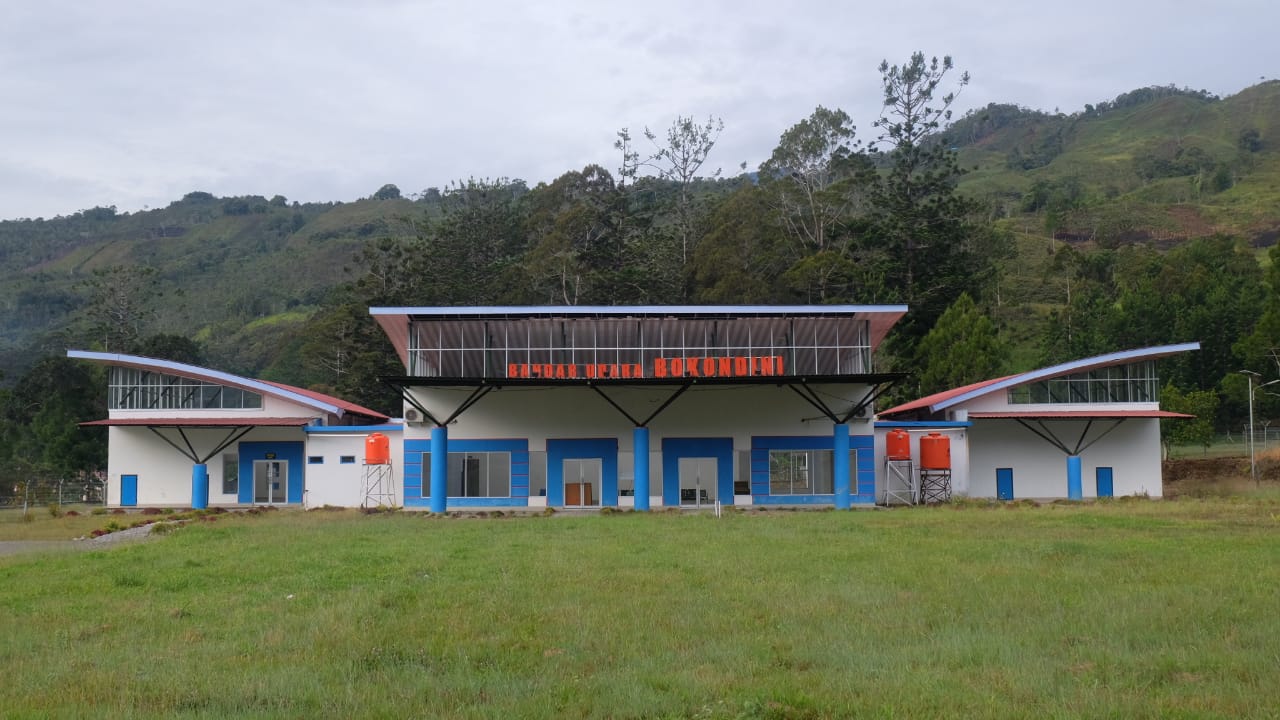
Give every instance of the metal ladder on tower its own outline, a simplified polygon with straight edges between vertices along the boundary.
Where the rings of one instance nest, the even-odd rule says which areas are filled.
[[[913,461],[909,459],[885,459],[885,492],[884,501],[885,505],[901,504],[912,505],[919,503],[919,489]]]
[[[361,490],[361,508],[395,507],[397,496],[395,485],[393,466],[389,463],[371,464],[365,462]]]

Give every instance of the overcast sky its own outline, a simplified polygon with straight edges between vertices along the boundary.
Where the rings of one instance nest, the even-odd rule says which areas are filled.
[[[880,102],[878,63],[904,63],[914,51],[950,56],[973,77],[955,104],[960,112],[996,101],[1067,112],[1138,87],[1173,84],[1228,95],[1280,73],[1280,3],[1265,0],[1201,2],[1108,0],[869,3],[812,1],[456,2],[373,0],[342,2],[117,0],[0,0],[0,219],[60,215],[103,204],[130,211],[164,206],[195,189],[221,195],[282,195],[296,201],[352,201],[394,182],[406,195],[468,177],[521,178],[533,186],[593,162],[616,170],[615,134],[620,128],[665,130],[678,114],[723,118],[725,127],[708,164],[733,175],[744,160],[752,171],[769,156],[781,133],[820,106],[842,108],[854,118],[861,138],[872,139]]]

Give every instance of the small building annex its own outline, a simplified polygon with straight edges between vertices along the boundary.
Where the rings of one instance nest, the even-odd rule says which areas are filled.
[[[1002,500],[1107,497],[1117,495],[1163,496],[1159,420],[1189,416],[1160,410],[1157,359],[1200,349],[1194,342],[1111,353],[955,388],[881,411],[877,428],[883,433],[897,428],[913,433],[913,457],[919,458],[918,439],[930,432],[943,433],[952,439],[952,491],[959,495]],[[886,471],[881,478],[893,493],[892,480]]]
[[[83,424],[108,427],[108,464],[107,503],[114,506],[186,506],[271,504],[358,505],[366,436],[375,430],[398,434],[399,425],[389,424],[385,415],[321,393],[176,362],[128,355],[71,350],[67,357],[108,365],[108,418]]]

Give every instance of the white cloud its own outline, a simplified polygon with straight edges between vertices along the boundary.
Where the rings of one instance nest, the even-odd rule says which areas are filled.
[[[726,128],[709,165],[731,172],[744,160],[753,168],[768,156],[781,133],[820,104],[849,111],[866,140],[879,109],[878,61],[904,62],[913,50],[950,55],[975,78],[958,103],[960,110],[999,101],[1069,111],[1143,85],[1175,83],[1227,95],[1276,72],[1271,34],[1280,13],[1270,5],[1234,0],[1206,7],[1178,0],[1161,4],[1091,0],[1049,6],[1003,1],[964,5],[930,0],[899,7],[799,0],[795,3],[654,1],[642,5],[607,3],[284,2],[261,4],[238,0],[181,7],[157,0],[94,4],[56,0],[10,8],[0,32],[0,139],[0,218],[49,216],[106,203],[130,210],[164,205],[194,188],[221,194],[282,194],[297,200],[350,200],[392,181],[408,193],[470,176],[519,177],[536,184],[593,161],[615,169],[614,132],[623,127],[661,131],[678,114],[724,117]]]

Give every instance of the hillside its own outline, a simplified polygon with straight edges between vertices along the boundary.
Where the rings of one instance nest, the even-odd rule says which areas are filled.
[[[1169,243],[1214,233],[1237,235],[1260,247],[1274,244],[1280,231],[1280,143],[1280,81],[1269,81],[1222,100],[1197,92],[1155,87],[1130,93],[1070,115],[1050,114],[997,104],[968,114],[949,129],[945,136],[959,151],[961,165],[974,170],[961,182],[964,191],[989,201],[1020,232],[1074,241],[1092,241],[1104,246],[1147,240]]]
[[[1034,362],[1045,317],[1069,301],[1071,277],[1055,266],[1055,250],[1067,246],[1087,251],[1137,245],[1167,250],[1193,238],[1222,234],[1238,237],[1257,250],[1276,244],[1280,231],[1280,83],[1271,80],[1226,98],[1171,88],[1144,88],[1066,115],[998,104],[965,114],[942,135],[967,172],[959,190],[984,202],[996,227],[1012,240],[1013,254],[999,261],[1002,271],[983,297],[1012,345],[1012,370]],[[429,219],[442,217],[440,193],[413,200],[381,192],[352,202],[300,204],[279,196],[218,198],[195,191],[165,207],[130,214],[99,207],[62,218],[0,221],[0,371],[11,384],[38,356],[96,343],[88,312],[97,288],[134,268],[149,333],[165,333],[198,340],[208,363],[227,370],[300,383],[307,379],[296,368],[303,328],[353,274],[352,259],[373,238],[422,236]],[[509,258],[493,268],[495,292],[513,301],[561,301],[591,284],[598,267],[609,266],[595,287],[622,277],[639,295],[735,302],[764,302],[797,299],[774,288],[733,289],[736,275],[712,272],[738,265],[751,277],[779,278],[788,265],[778,231],[763,232],[760,219],[771,211],[757,200],[732,194],[755,181],[755,176],[693,185],[703,237],[722,244],[728,255],[707,260],[707,268],[633,243],[611,249],[589,244],[638,223],[669,234],[681,219],[669,205],[679,194],[656,180],[631,196],[641,209],[609,207],[608,192],[621,192],[605,171],[573,172],[524,198],[518,214],[485,217],[499,229],[489,234],[463,216],[474,201],[463,194],[453,240],[462,248],[459,262],[482,262],[490,250]],[[513,265],[543,273],[537,286],[503,286]],[[696,294],[704,272],[729,289]],[[466,287],[466,278],[446,277],[440,287]],[[482,247],[498,235],[511,239],[501,248]],[[585,264],[571,273],[565,257],[576,257]]]

